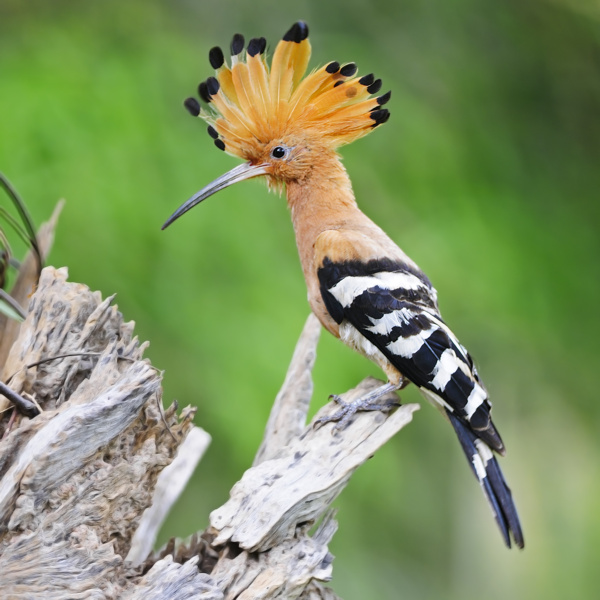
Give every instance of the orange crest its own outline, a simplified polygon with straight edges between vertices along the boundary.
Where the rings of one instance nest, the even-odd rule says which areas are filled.
[[[244,52],[244,37],[236,33],[231,44],[231,66],[227,66],[221,49],[217,46],[210,51],[209,59],[217,74],[199,85],[199,96],[209,105],[207,110],[201,110],[199,102],[194,98],[188,98],[184,103],[189,112],[206,120],[209,124],[208,132],[219,148],[246,160],[253,158],[259,147],[290,135],[316,136],[323,144],[332,149],[360,138],[389,119],[389,110],[380,107],[390,99],[390,92],[378,97],[372,97],[381,89],[381,80],[371,74],[361,77],[356,76],[357,67],[353,62],[343,66],[333,61],[305,76],[311,52],[307,24],[297,21],[277,45],[270,66],[267,60],[265,38],[253,38]]]

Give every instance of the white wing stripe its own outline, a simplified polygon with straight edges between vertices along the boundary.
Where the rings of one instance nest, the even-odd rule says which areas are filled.
[[[367,290],[373,287],[378,286],[391,290],[399,289],[414,290],[421,288],[428,289],[422,281],[417,277],[409,273],[395,272],[384,272],[386,271],[369,276],[353,277],[349,276],[344,278],[328,290],[340,304],[345,308],[349,307],[355,299]]]
[[[493,454],[490,448],[486,443],[479,439],[476,439],[474,442],[480,456],[485,467],[487,467],[488,462],[493,459]]]
[[[493,459],[493,453],[487,444],[480,439],[476,439],[474,442],[477,450],[477,454],[474,454],[472,458],[472,462],[476,471],[479,481],[482,482],[487,475],[487,466],[489,461]]]
[[[407,309],[399,309],[383,315],[381,318],[377,319],[370,317],[373,326],[366,328],[369,331],[375,334],[384,336],[389,335],[393,328],[397,327],[409,322],[412,317],[414,319],[415,313]]]
[[[418,334],[407,338],[401,338],[387,345],[387,349],[394,354],[406,358],[411,358],[421,347],[425,342],[426,339],[438,328],[435,325],[430,328],[422,331]]]
[[[455,353],[452,349],[448,348],[442,353],[435,366],[434,371],[435,375],[431,383],[438,390],[443,391],[450,380],[453,374],[458,368],[457,358]]]
[[[481,386],[475,382],[474,387],[470,394],[468,398],[467,403],[464,408],[466,415],[467,419],[470,419],[479,406],[487,399],[487,394]]]
[[[479,454],[474,454],[472,457],[472,463],[476,472],[477,478],[481,483],[487,476],[486,470],[483,462]]]

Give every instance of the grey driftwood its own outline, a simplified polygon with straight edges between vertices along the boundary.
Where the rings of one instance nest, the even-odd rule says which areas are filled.
[[[143,356],[144,348],[112,302],[80,284],[68,282],[66,269],[44,268],[37,290],[30,299],[26,321],[16,330],[11,324],[11,341],[1,329],[0,347],[11,346],[2,366],[2,381],[42,410],[33,420],[16,413],[7,402],[0,420],[0,590],[1,598],[60,599],[240,599],[336,599],[336,595],[321,583],[331,579],[333,558],[327,547],[337,528],[331,504],[343,489],[356,469],[411,420],[416,405],[405,405],[387,415],[377,412],[361,413],[341,432],[330,423],[316,429],[305,420],[312,393],[311,373],[320,326],[312,315],[306,322],[282,388],[277,397],[254,463],[233,487],[228,501],[210,514],[210,527],[184,541],[171,540],[161,551],[151,552],[160,525],[209,443],[210,436],[192,423],[195,410],[187,406],[177,415],[176,406],[162,407],[161,374]],[[369,378],[343,397],[351,400],[379,383]],[[333,412],[337,407],[330,402],[314,418]]]

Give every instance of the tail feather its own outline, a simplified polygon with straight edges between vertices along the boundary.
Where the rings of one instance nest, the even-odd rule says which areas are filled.
[[[524,548],[524,541],[519,518],[511,493],[496,459],[488,445],[475,435],[460,418],[450,412],[445,411],[455,431],[472,470],[477,478],[489,503],[497,523],[507,546],[511,548],[511,537],[519,548]]]

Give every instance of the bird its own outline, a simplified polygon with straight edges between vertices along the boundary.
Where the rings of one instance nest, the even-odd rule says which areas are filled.
[[[218,45],[209,51],[209,63],[216,73],[198,85],[198,97],[188,97],[183,104],[190,114],[208,123],[207,131],[217,148],[245,161],[213,181],[182,204],[163,225],[163,229],[217,191],[250,178],[265,177],[269,188],[285,193],[292,220],[301,265],[306,282],[310,307],[325,329],[353,349],[380,366],[388,382],[353,403],[346,403],[334,396],[341,408],[333,416],[322,419],[343,427],[358,410],[390,410],[390,403],[379,400],[411,382],[437,407],[452,426],[472,470],[484,492],[506,545],[525,546],[517,509],[495,455],[505,455],[505,446],[491,418],[491,403],[471,357],[440,315],[436,290],[422,270],[385,232],[360,210],[337,148],[363,137],[389,120],[390,91],[380,94],[383,82],[372,73],[360,76],[355,63],[330,62],[306,74],[311,53],[307,24],[299,20],[281,37],[269,62],[266,38],[252,38],[246,46],[244,35],[235,33],[231,42],[229,63]]]

